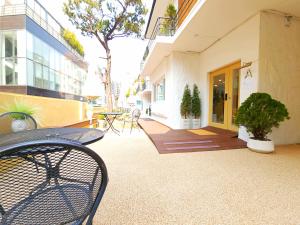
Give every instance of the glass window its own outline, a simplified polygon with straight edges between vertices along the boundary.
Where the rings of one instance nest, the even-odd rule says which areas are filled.
[[[49,85],[49,86],[51,90],[55,90],[55,71],[50,69]]]
[[[48,89],[49,89],[49,68],[47,66],[43,66],[43,88]]]
[[[34,61],[36,61],[42,63],[43,61],[43,46],[42,41],[38,38],[34,36],[33,37],[33,57]]]
[[[34,69],[33,62],[32,60],[28,60],[27,58],[27,85],[32,86],[34,86]]]
[[[39,88],[43,88],[43,73],[42,69],[43,69],[41,64],[37,63],[34,63],[34,86]]]
[[[155,85],[155,100],[158,101],[164,101],[165,99],[165,79],[163,79]]]
[[[61,85],[61,82],[59,73],[55,71],[55,90],[57,91],[61,91],[61,87],[60,89]]]
[[[32,59],[33,59],[33,48],[34,50],[33,45],[33,35],[29,32],[27,32],[27,58]]]
[[[13,38],[11,34],[5,34],[5,57],[13,57]]]
[[[8,85],[10,85],[17,84],[18,78],[18,74],[14,69],[15,65],[14,60],[10,58],[3,60],[4,64],[4,75],[5,79],[4,83]]]

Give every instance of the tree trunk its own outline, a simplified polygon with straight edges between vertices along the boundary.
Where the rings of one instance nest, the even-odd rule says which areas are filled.
[[[112,94],[111,74],[111,55],[110,50],[108,47],[106,50],[107,61],[106,74],[106,95],[107,105],[107,109],[110,113],[113,109]]]

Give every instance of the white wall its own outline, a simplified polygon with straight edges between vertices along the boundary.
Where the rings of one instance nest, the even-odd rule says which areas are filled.
[[[180,105],[185,84],[189,84],[191,89],[195,82],[199,87],[202,106],[201,126],[208,126],[209,96],[209,73],[214,70],[239,60],[245,62],[254,61],[251,70],[253,77],[244,79],[247,70],[241,70],[241,101],[243,101],[253,92],[257,91],[258,85],[258,65],[259,43],[259,32],[260,18],[259,14],[244,23],[244,24],[226,36],[202,53],[194,53],[174,52],[169,56],[164,59],[151,75],[151,82],[154,83],[162,77],[166,73],[166,101],[162,103],[152,103],[152,111],[161,113],[167,116],[168,119],[155,118],[173,128],[180,129]],[[249,138],[246,132],[241,131],[241,138],[245,139]]]
[[[171,127],[175,129],[180,129],[181,122],[180,107],[183,94],[186,84],[188,84],[192,93],[193,85],[199,83],[199,72],[198,74],[199,66],[199,54],[188,53],[178,52],[173,52],[171,56],[171,71],[173,82],[171,87],[173,91],[172,95],[169,96],[169,98],[172,103],[171,108],[172,113],[168,116],[171,122]]]
[[[259,45],[259,37],[260,15],[258,14],[247,21],[205,51],[200,54],[199,67],[200,82],[199,82],[202,106],[201,126],[208,126],[209,102],[209,73],[219,68],[240,60],[242,64],[245,62],[253,62],[252,66],[249,68],[241,70],[240,89],[240,102],[243,102],[252,92],[256,92],[258,88],[258,67]],[[247,140],[248,136],[246,132],[242,129],[240,132],[240,138]],[[247,69],[251,69],[252,77],[245,78]]]
[[[171,74],[170,67],[170,56],[168,56],[163,59],[161,63],[157,66],[150,76],[150,81],[153,86],[154,85],[162,79],[165,78],[165,86],[166,84],[165,93],[165,101],[154,101],[155,97],[155,92],[153,87],[152,85],[151,105],[151,110],[153,117],[154,118],[159,121],[168,125],[169,125],[168,116],[169,112],[168,109],[170,108],[171,102],[167,100],[168,98],[172,93],[172,89],[170,88],[172,84]],[[160,116],[155,116],[155,115],[159,115]]]
[[[300,93],[300,21],[292,18],[290,26],[285,26],[285,18],[284,16],[267,13],[262,13],[261,18],[261,26],[260,61],[259,91],[269,93],[274,98],[285,104],[290,114],[291,119],[282,123],[279,128],[273,129],[272,139],[278,144],[300,143],[300,99],[299,101]]]
[[[159,81],[165,76],[165,101],[160,101],[154,102],[154,90],[152,90],[152,105],[151,105],[153,117],[157,120],[175,129],[180,129],[180,121],[181,117],[180,112],[180,105],[185,85],[188,84],[192,90],[193,83],[198,83],[198,67],[199,55],[195,54],[178,52],[172,52],[172,54],[164,59],[156,69],[155,69],[150,78],[152,85]],[[154,116],[157,115],[162,115],[160,116]]]

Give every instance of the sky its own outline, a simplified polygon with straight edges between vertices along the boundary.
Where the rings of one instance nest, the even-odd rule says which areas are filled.
[[[111,46],[112,62],[112,79],[120,82],[125,79],[132,79],[136,78],[139,74],[140,68],[140,63],[146,47],[148,41],[132,38],[119,38],[111,41],[110,48]],[[100,68],[104,68],[106,64],[106,60],[98,58],[101,57],[105,57],[105,53],[102,47],[95,38],[85,37],[81,35],[80,31],[75,28],[68,20],[67,16],[63,12],[63,0],[39,0],[40,3],[59,21],[64,28],[67,28],[76,34],[77,37],[81,43],[84,47],[85,51],[85,59],[90,65],[90,69],[93,70],[98,66],[100,66]],[[150,12],[152,1],[153,0],[144,0]],[[146,18],[148,18],[148,14]]]

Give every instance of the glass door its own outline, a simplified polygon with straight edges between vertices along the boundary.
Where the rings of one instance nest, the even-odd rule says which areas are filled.
[[[209,125],[220,128],[225,129],[233,130],[237,130],[237,128],[234,124],[234,121],[239,104],[239,84],[240,62],[239,62],[223,68],[211,73],[210,76],[210,94]]]

